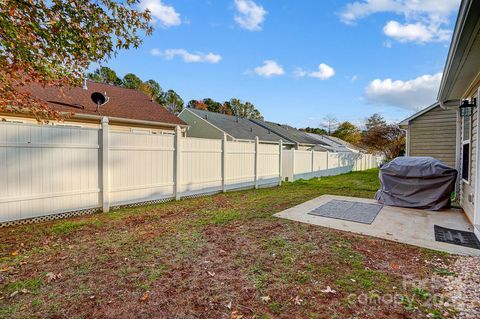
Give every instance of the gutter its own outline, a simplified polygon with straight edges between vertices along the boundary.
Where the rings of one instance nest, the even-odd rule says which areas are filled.
[[[97,120],[101,122],[103,117],[108,117],[109,121],[111,121],[128,124],[138,124],[143,125],[158,126],[171,127],[173,128],[178,126],[184,128],[190,127],[189,125],[183,124],[177,124],[154,121],[139,120],[123,118],[106,116],[106,115],[81,114],[80,114],[74,114],[71,118],[79,119],[92,120]],[[71,114],[69,113],[61,113],[64,114]]]

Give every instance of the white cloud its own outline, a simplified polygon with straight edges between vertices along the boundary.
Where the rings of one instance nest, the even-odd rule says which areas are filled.
[[[419,43],[434,42],[442,42],[449,41],[450,37],[450,30],[442,29],[438,26],[434,25],[426,25],[420,22],[414,23],[410,23],[402,24],[396,21],[390,21],[384,26],[383,30],[384,34],[401,42],[415,42]]]
[[[363,0],[347,4],[347,5],[340,15],[341,20],[345,23],[353,23],[360,19],[376,13],[391,12],[404,15],[406,19],[427,19],[433,22],[447,22],[450,14],[459,8],[460,0],[421,0]]]
[[[442,73],[437,73],[432,75],[423,75],[411,80],[404,81],[400,80],[384,79],[375,79],[365,88],[365,96],[369,102],[382,105],[391,106],[415,110],[425,107],[433,103],[436,99],[436,97],[442,76]]]
[[[326,64],[322,63],[318,65],[318,70],[316,71],[311,72],[304,70],[300,68],[295,70],[294,75],[294,76],[298,78],[303,77],[309,76],[307,77],[317,78],[322,80],[326,80],[334,76],[335,74],[335,70],[330,66]]]
[[[262,29],[262,23],[264,22],[266,14],[268,13],[262,6],[257,4],[251,0],[235,0],[235,6],[237,13],[234,18],[237,23],[241,27],[250,31],[258,31]]]
[[[401,23],[394,21],[388,22],[383,29],[385,34],[401,42],[417,42],[417,43],[449,41],[450,37],[451,31],[441,27],[449,23],[449,19],[452,13],[458,9],[460,0],[389,0],[362,0],[347,4],[345,8],[340,14],[340,19],[347,24],[353,24],[360,19],[364,18],[377,13],[382,13],[391,12],[403,16],[406,21]]]
[[[150,54],[154,56],[158,56],[162,55],[162,51],[161,50],[157,48],[154,48],[150,50]]]
[[[331,67],[328,65],[323,63],[318,65],[318,71],[312,72],[308,75],[311,77],[317,78],[323,80],[329,79],[335,75],[335,70]]]
[[[174,7],[165,4],[160,0],[141,0],[139,4],[139,8],[144,11],[148,9],[150,11],[154,21],[158,21],[162,26],[167,27],[177,26],[182,23],[180,15],[175,9]]]
[[[200,52],[191,53],[184,49],[168,49],[164,51],[155,48],[151,50],[150,49],[150,53],[155,56],[162,56],[169,60],[173,59],[176,57],[182,58],[184,62],[191,63],[210,63],[214,64],[220,62],[222,58],[221,55],[215,54],[211,52],[207,54]]]
[[[265,77],[279,76],[284,74],[285,73],[283,67],[273,60],[265,60],[263,66],[256,67],[254,68],[254,72],[258,75]]]

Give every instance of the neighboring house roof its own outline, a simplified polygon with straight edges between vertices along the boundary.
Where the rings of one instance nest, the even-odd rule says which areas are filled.
[[[23,88],[34,96],[46,102],[53,109],[60,112],[72,112],[76,114],[83,114],[105,116],[126,119],[156,122],[163,124],[186,126],[184,122],[172,113],[151,99],[146,95],[139,91],[91,81],[87,81],[87,91],[80,87],[71,88],[49,87],[43,87],[38,84],[31,84]],[[97,110],[97,105],[91,100],[91,94],[95,92],[99,92],[108,96],[109,101]]]
[[[313,146],[320,144],[320,146],[329,146],[328,144],[311,137],[307,134],[293,127],[286,125],[279,124],[272,122],[251,119],[250,121],[254,122],[259,125],[274,132],[279,135],[292,142],[296,144],[302,145]]]
[[[261,126],[250,120],[224,114],[202,110],[192,108],[188,108],[183,111],[190,111],[232,137],[236,139],[254,140],[256,136],[263,141],[268,141],[277,142],[282,140],[288,144],[291,144],[283,138],[272,131]]]
[[[343,144],[332,139],[329,139],[328,136],[320,135],[312,133],[305,133],[307,134],[312,138],[316,139],[328,145],[331,149],[332,150],[336,152],[350,152],[352,151]]]
[[[472,89],[471,84],[478,79],[478,73],[480,69],[480,37],[478,36],[480,32],[480,4],[478,0],[463,0],[461,3],[455,27],[454,32],[442,78],[438,95],[438,100],[442,103],[446,103],[463,98]]]
[[[409,117],[403,120],[399,123],[399,126],[403,127],[408,126],[409,123],[416,118],[426,113],[435,108],[440,106],[438,102],[435,102],[435,103],[426,108],[425,108],[421,110]]]
[[[354,145],[346,141],[336,137],[332,136],[325,136],[325,138],[329,139],[341,144],[350,149],[362,152],[366,152],[366,150],[360,147]]]

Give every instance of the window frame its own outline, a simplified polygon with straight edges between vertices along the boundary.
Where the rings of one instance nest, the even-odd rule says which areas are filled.
[[[472,126],[473,112],[467,117],[462,117],[462,134],[461,145],[462,159],[461,164],[462,162],[461,170],[460,175],[461,173],[461,178],[463,183],[470,185],[471,177],[471,169],[472,149],[471,144],[472,130]],[[468,175],[466,180],[463,176],[464,164],[463,166],[465,154],[464,153],[464,147],[467,143],[468,145]],[[469,134],[468,139],[464,139],[465,137],[465,121],[468,117],[469,123]]]

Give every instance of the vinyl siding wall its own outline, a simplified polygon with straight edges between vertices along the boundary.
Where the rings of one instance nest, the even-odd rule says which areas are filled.
[[[456,110],[445,110],[439,106],[411,121],[409,127],[409,156],[430,156],[438,159],[455,168],[456,148]]]

